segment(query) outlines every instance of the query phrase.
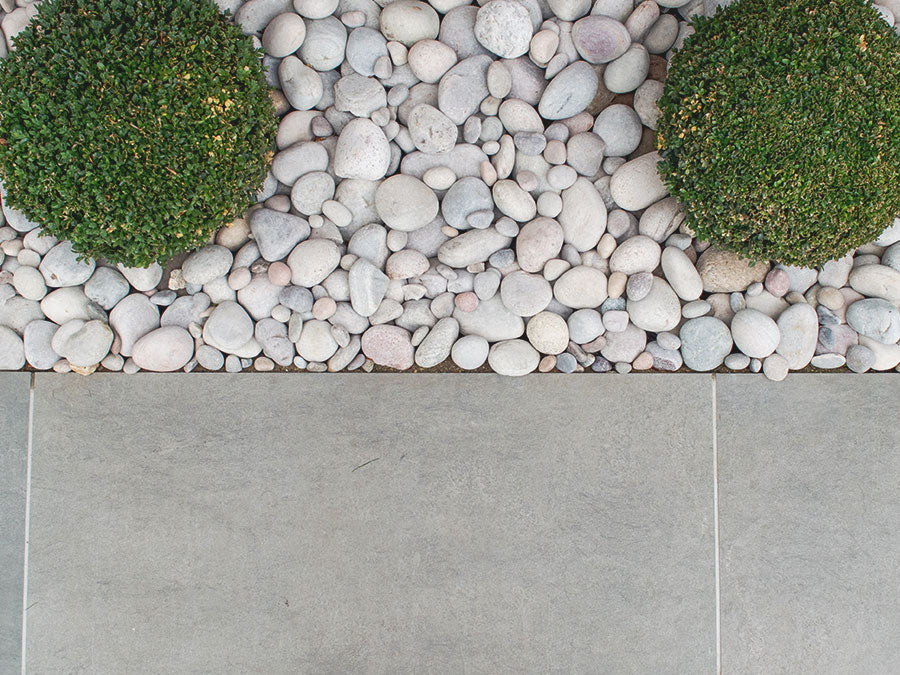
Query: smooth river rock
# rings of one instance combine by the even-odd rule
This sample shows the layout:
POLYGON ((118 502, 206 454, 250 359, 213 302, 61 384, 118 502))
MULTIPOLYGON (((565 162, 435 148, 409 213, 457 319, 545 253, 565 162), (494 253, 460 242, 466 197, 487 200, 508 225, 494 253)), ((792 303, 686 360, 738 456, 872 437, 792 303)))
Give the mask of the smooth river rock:
POLYGON ((9 328, 0 325, 0 370, 19 370, 24 366, 26 361, 24 344, 22 338, 9 328))
POLYGON ((711 247, 702 253, 697 262, 697 269, 703 282, 703 290, 709 293, 721 293, 744 292, 750 284, 763 281, 770 268, 769 263, 759 263, 753 264, 748 260, 731 251, 711 247))
POLYGON ((540 360, 540 354, 527 341, 518 339, 497 342, 491 346, 488 357, 488 363, 495 372, 501 375, 512 376, 522 376, 532 372, 536 369, 540 360))
POLYGON ((890 344, 897 343, 900 338, 900 311, 896 305, 882 298, 867 298, 853 303, 846 309, 846 323, 858 333, 884 344, 890 344))
POLYGON ((398 326, 388 325, 376 325, 367 329, 361 338, 361 348, 363 353, 375 362, 375 364, 401 370, 409 369, 414 363, 414 349, 410 339, 411 335, 408 331, 398 326))
POLYGON ((141 369, 157 372, 171 372, 183 368, 193 356, 194 350, 194 340, 188 331, 178 326, 167 326, 152 331, 141 338, 135 343, 132 357, 134 361, 141 369))
POLYGON ((849 286, 864 296, 882 298, 896 305, 900 305, 900 271, 884 265, 872 264, 854 268, 849 275, 849 286))
POLYGON ((91 259, 78 260, 79 256, 74 252, 70 241, 63 241, 55 246, 46 253, 40 263, 39 269, 48 287, 55 288, 69 286, 75 286, 85 283, 91 276, 95 268, 95 262, 91 259))
POLYGON ((650 332, 660 332, 672 330, 677 326, 681 318, 681 305, 678 297, 666 281, 658 277, 652 277, 652 283, 648 294, 640 300, 627 300, 627 310, 631 321, 636 326, 650 332))
POLYGON ((737 312, 732 319, 730 327, 735 346, 742 352, 752 358, 765 358, 774 352, 780 341, 780 331, 775 321, 761 312, 751 309, 744 309, 737 312))
POLYGON ((657 164, 660 159, 659 154, 654 151, 627 162, 615 170, 610 181, 610 194, 617 205, 623 209, 631 211, 641 210, 667 196, 668 192, 657 171, 657 164))
POLYGON ((525 323, 523 318, 511 312, 503 303, 499 294, 487 300, 480 301, 475 310, 468 312, 463 311, 458 308, 454 309, 452 316, 458 321, 462 335, 478 335, 491 342, 519 338, 525 331, 525 323))
POLYGON ((704 316, 686 321, 681 327, 679 334, 682 343, 681 349, 684 365, 691 370, 702 372, 713 370, 721 366, 726 356, 731 352, 733 343, 731 334, 724 322, 713 317, 704 316))
POLYGON ((576 61, 566 67, 552 79, 544 91, 538 105, 538 111, 543 118, 550 120, 557 120, 571 117, 585 110, 596 94, 598 85, 598 75, 591 65, 583 61, 576 61))
POLYGON ((815 353, 818 336, 818 315, 811 305, 801 302, 789 307, 780 314, 776 322, 780 333, 780 341, 775 351, 786 359, 790 370, 799 370, 806 367, 810 362, 815 353))
POLYGON ((462 268, 485 261, 495 252, 508 247, 513 238, 500 234, 494 227, 482 230, 471 230, 463 233, 443 243, 438 250, 437 257, 440 262, 451 267, 462 268))

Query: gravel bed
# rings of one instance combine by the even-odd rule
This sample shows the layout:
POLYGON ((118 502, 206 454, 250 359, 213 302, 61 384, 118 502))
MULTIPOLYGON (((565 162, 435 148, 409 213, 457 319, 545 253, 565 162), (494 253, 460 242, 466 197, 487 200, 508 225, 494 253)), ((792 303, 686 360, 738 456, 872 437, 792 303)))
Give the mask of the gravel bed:
MULTIPOLYGON (((900 370, 900 219, 877 240, 817 269, 748 263, 694 238, 657 174, 654 129, 669 56, 691 31, 690 18, 727 3, 698 0, 490 0, 481 5, 450 0, 377 2, 359 0, 216 0, 266 52, 268 78, 280 120, 274 162, 256 205, 202 248, 165 265, 136 270, 77 258, 68 242, 42 235, 39 226, 4 204, 0 220, 0 370, 111 371, 240 370, 492 370, 498 373, 750 370, 780 381, 790 370, 846 368, 854 372, 900 370)), ((0 0, 4 50, 30 17, 31 8, 0 0)))

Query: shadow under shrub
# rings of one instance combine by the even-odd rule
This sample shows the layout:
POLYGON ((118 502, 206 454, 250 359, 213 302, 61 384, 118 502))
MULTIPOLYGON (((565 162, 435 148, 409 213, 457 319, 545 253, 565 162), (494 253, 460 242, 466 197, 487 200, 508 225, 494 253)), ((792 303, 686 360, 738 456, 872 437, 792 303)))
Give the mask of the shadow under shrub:
POLYGON ((660 171, 671 193, 686 206, 687 222, 698 238, 732 249, 754 260, 773 259, 793 265, 818 265, 876 238, 900 210, 900 38, 864 0, 741 0, 710 18, 695 17, 696 32, 673 57, 660 106, 658 142, 661 153, 660 171))
POLYGON ((0 64, 0 171, 9 202, 58 238, 72 240, 75 252, 131 266, 143 266, 205 243, 212 232, 245 210, 265 175, 276 123, 258 52, 236 26, 231 25, 210 0, 44 0, 31 25, 15 39, 15 49, 0 64))

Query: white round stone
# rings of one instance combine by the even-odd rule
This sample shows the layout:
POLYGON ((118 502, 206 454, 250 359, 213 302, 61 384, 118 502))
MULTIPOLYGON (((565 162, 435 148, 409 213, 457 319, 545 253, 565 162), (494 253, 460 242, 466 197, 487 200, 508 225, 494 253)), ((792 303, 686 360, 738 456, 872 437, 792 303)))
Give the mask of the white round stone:
POLYGON ((204 342, 224 352, 234 352, 240 349, 250 341, 253 336, 254 328, 253 321, 245 309, 235 302, 227 301, 216 306, 204 325, 202 334, 204 342))
POLYGON ((284 95, 295 110, 305 111, 315 107, 323 97, 324 87, 321 75, 295 56, 291 55, 283 59, 278 66, 278 79, 284 95))
POLYGON ((317 19, 324 18, 333 14, 339 4, 338 0, 293 0, 293 6, 297 13, 302 16, 311 19, 317 19))
POLYGON ((198 285, 202 285, 220 277, 224 277, 230 269, 233 262, 233 254, 227 248, 217 245, 209 245, 192 252, 181 266, 185 282, 198 285))
POLYGON ((585 344, 592 341, 604 333, 605 330, 600 312, 594 309, 579 309, 572 313, 567 319, 567 323, 569 330, 570 339, 578 344, 585 344))
POLYGON ((781 336, 780 331, 776 322, 763 313, 753 309, 744 309, 737 312, 731 322, 731 330, 735 345, 742 352, 752 358, 762 359, 773 353, 779 344, 781 336))
POLYGON ((90 368, 96 365, 108 354, 114 338, 113 333, 109 325, 99 320, 84 321, 79 319, 74 319, 61 326, 54 335, 51 341, 51 348, 62 357, 67 359, 71 367, 90 368))
POLYGON ((536 204, 532 196, 520 187, 516 181, 505 179, 496 181, 492 187, 491 191, 494 202, 499 210, 505 215, 518 222, 527 222, 535 217, 537 209, 536 204))
POLYGON ((525 224, 521 229, 516 240, 516 252, 519 265, 526 272, 540 272, 546 263, 558 255, 563 244, 564 236, 562 227, 553 218, 539 217, 525 224))
POLYGON ((112 310, 109 315, 109 324, 118 336, 121 342, 119 353, 123 356, 131 356, 132 350, 136 341, 160 325, 160 317, 158 308, 152 303, 146 295, 136 293, 128 296, 121 300, 112 310))
POLYGON ((479 43, 489 51, 503 58, 509 59, 518 57, 528 52, 533 30, 528 9, 521 3, 514 0, 490 0, 477 11, 474 34, 479 43))
POLYGON ((556 281, 553 287, 554 297, 562 305, 575 309, 599 307, 607 297, 607 279, 601 270, 590 266, 580 265, 571 268, 562 274, 556 281))
POLYGON ((661 250, 659 244, 648 237, 641 235, 637 235, 624 240, 613 252, 609 260, 609 267, 611 272, 621 272, 628 276, 641 272, 652 272, 660 262, 661 250))
POLYGON ((607 211, 603 198, 591 182, 583 177, 579 177, 574 184, 562 192, 562 208, 557 219, 564 233, 564 243, 574 246, 580 253, 595 248, 606 230, 607 218, 607 211))
POLYGON ((303 43, 306 35, 306 29, 303 19, 297 14, 293 12, 287 12, 277 16, 268 23, 262 37, 262 44, 265 52, 276 58, 283 58, 297 51, 303 43))
POLYGON ((638 327, 648 331, 657 333, 674 329, 679 324, 681 317, 681 305, 678 297, 666 281, 658 277, 653 277, 650 289, 646 296, 639 300, 627 300, 627 309, 631 322, 638 327))
POLYGON ((291 280, 294 285, 310 288, 322 282, 340 263, 341 255, 340 249, 333 241, 326 239, 311 239, 299 243, 288 256, 287 263, 291 270, 292 276, 291 280))
POLYGON ((311 20, 306 23, 306 36, 299 52, 304 63, 317 71, 323 72, 337 68, 344 59, 347 37, 346 27, 336 18, 331 15, 324 18, 311 20))
POLYGON ((596 94, 598 86, 598 75, 591 65, 583 61, 576 61, 566 67, 551 80, 541 96, 538 106, 538 111, 544 119, 553 120, 565 119, 577 115, 586 109, 596 94))
POLYGON ((304 322, 300 337, 296 345, 297 352, 301 357, 310 362, 326 362, 338 350, 339 346, 333 336, 330 323, 314 319, 304 322))
POLYGON ((506 275, 503 279, 500 286, 500 296, 505 306, 516 315, 524 317, 532 316, 544 310, 550 303, 553 297, 553 291, 549 282, 541 276, 519 270, 506 275))
POLYGON ((606 88, 611 92, 619 94, 635 91, 646 79, 649 71, 649 54, 642 44, 632 43, 626 52, 607 65, 603 77, 606 88))
POLYGON ((418 150, 428 153, 446 153, 453 149, 458 138, 458 128, 448 117, 435 107, 425 104, 419 104, 410 111, 407 124, 409 133, 413 143, 418 150))
POLYGON ((385 176, 390 164, 391 153, 389 144, 382 130, 369 119, 352 119, 341 131, 334 151, 333 166, 335 175, 342 178, 360 179, 370 181, 379 180, 385 176))
POLYGON ((70 241, 64 241, 56 245, 45 254, 39 266, 39 270, 43 276, 47 286, 53 288, 68 286, 75 286, 85 283, 91 276, 95 268, 95 263, 92 259, 78 260, 78 254, 74 252, 70 241))
POLYGON ((628 49, 632 41, 630 35, 622 22, 607 16, 592 15, 575 22, 571 29, 571 38, 579 55, 589 63, 598 64, 608 63, 622 56, 628 49))
POLYGON ((593 132, 602 138, 606 145, 605 153, 606 157, 624 157, 635 151, 640 143, 642 132, 642 126, 641 121, 634 109, 624 104, 615 104, 607 107, 598 114, 593 126, 593 132))
POLYGON ((18 294, 27 299, 32 300, 41 300, 47 293, 47 286, 44 280, 43 276, 37 268, 24 265, 20 265, 13 274, 13 286, 18 294))
POLYGON ((488 363, 495 372, 501 375, 512 376, 521 376, 533 372, 537 367, 540 360, 540 354, 527 342, 520 339, 515 339, 498 342, 491 346, 488 357, 488 363))
POLYGON ((144 370, 159 372, 171 372, 183 368, 193 356, 194 350, 194 339, 186 329, 176 326, 167 326, 152 331, 138 340, 135 344, 132 356, 135 364, 144 370))
POLYGON ((663 249, 661 256, 661 264, 664 275, 674 291, 681 299, 689 302, 699 299, 703 290, 702 279, 688 256, 679 248, 672 246, 668 246, 663 249))
POLYGON ((457 54, 452 48, 437 40, 427 39, 416 42, 408 52, 408 64, 411 71, 421 82, 430 83, 437 83, 445 73, 457 63, 457 54))
POLYGON ((725 323, 714 317, 704 316, 688 320, 682 326, 678 334, 682 342, 681 352, 685 366, 694 371, 703 372, 713 370, 721 365, 732 349, 732 338, 729 330, 725 323))
POLYGON ((566 321, 558 314, 547 311, 543 311, 536 314, 529 319, 526 329, 526 336, 533 347, 538 351, 544 354, 556 355, 565 351, 568 346, 569 338, 569 331, 566 321))
POLYGON ((792 370, 799 370, 808 366, 815 353, 818 336, 818 317, 814 308, 807 303, 799 302, 785 309, 779 316, 776 322, 780 332, 780 341, 775 351, 786 359, 788 367, 792 370))
POLYGON ((659 175, 657 165, 660 160, 659 153, 654 151, 627 162, 619 167, 612 176, 610 182, 610 195, 617 205, 623 209, 633 211, 644 209, 668 195, 668 192, 659 175))
POLYGON ((451 358, 456 365, 464 370, 474 370, 479 368, 484 364, 487 359, 490 347, 488 341, 483 337, 479 335, 467 335, 458 339, 454 344, 451 350, 451 358))
POLYGON ((440 22, 437 12, 428 4, 414 0, 398 0, 389 4, 382 9, 379 17, 381 32, 387 40, 399 42, 407 47, 411 47, 420 40, 438 38, 440 22))
POLYGON ((296 211, 306 216, 321 214, 323 203, 334 196, 335 182, 331 175, 323 171, 315 171, 302 175, 294 184, 291 191, 291 204, 296 211))
POLYGON ((26 364, 25 351, 25 347, 22 339, 11 329, 5 326, 0 325, 0 371, 9 371, 21 369, 26 364))
POLYGON ((438 200, 433 190, 416 178, 402 174, 397 174, 388 178, 379 185, 375 193, 375 209, 385 225, 393 229, 408 232, 416 230, 430 223, 437 215, 439 207, 438 200))

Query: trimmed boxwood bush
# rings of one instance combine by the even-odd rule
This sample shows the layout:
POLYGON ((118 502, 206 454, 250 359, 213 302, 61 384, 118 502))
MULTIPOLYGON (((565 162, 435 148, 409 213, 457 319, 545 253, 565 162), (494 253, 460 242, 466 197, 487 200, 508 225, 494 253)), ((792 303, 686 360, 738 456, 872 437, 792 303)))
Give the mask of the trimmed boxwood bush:
POLYGON ((9 202, 58 238, 71 240, 77 253, 141 267, 204 243, 214 230, 244 211, 265 176, 276 121, 259 57, 251 42, 208 0, 44 0, 30 27, 15 38, 15 49, 0 65, 0 172, 9 202))
POLYGON ((658 142, 662 158, 659 169, 672 194, 686 206, 687 222, 697 236, 755 259, 774 259, 794 265, 817 265, 875 239, 900 210, 900 38, 864 0, 741 0, 713 17, 695 19, 696 32, 673 57, 660 106, 658 142))

